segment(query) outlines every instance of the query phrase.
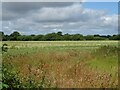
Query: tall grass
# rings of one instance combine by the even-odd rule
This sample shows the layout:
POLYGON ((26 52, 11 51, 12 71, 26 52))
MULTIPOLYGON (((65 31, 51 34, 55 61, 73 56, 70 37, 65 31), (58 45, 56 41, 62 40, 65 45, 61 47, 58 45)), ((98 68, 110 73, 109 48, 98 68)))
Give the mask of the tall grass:
POLYGON ((117 60, 118 56, 117 55, 118 51, 117 42, 116 44, 109 42, 98 42, 100 44, 100 45, 97 44, 96 46, 93 44, 98 43, 96 42, 92 43, 90 42, 24 42, 26 43, 21 42, 18 45, 18 42, 6 42, 9 46, 8 52, 3 54, 3 85, 5 89, 5 87, 14 88, 57 88, 55 87, 62 88, 109 88, 113 88, 117 87, 118 83, 118 69, 117 60), (32 46, 31 47, 27 47, 28 43, 32 46), (41 44, 42 46, 42 43, 44 47, 38 46, 41 44), (25 45, 25 47, 21 47, 21 45, 25 45), (20 47, 21 48, 15 47, 19 45, 20 47), (10 80, 12 82, 7 82, 10 80), (14 48, 12 46, 13 44, 14 48))

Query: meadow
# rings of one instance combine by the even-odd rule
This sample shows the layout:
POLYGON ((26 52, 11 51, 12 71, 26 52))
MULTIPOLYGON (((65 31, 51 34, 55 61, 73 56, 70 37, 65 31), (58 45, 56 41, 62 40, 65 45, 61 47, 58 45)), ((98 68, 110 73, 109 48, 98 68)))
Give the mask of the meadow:
POLYGON ((118 41, 3 41, 2 44, 8 44, 7 48, 8 48, 7 52, 3 52, 2 57, 2 65, 3 77, 2 75, 3 88, 116 88, 118 85, 118 53, 119 49, 118 45, 118 41))

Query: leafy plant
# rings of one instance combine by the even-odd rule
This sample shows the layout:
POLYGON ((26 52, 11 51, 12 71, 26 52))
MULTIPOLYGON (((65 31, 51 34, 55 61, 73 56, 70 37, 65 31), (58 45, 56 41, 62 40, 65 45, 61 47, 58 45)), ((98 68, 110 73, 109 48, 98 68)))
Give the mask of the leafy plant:
POLYGON ((7 47, 8 45, 6 43, 2 45, 2 52, 7 52, 8 48, 7 47))
POLYGON ((5 88, 19 88, 20 86, 20 82, 18 77, 18 73, 9 69, 9 68, 3 65, 2 70, 2 86, 3 90, 5 88))

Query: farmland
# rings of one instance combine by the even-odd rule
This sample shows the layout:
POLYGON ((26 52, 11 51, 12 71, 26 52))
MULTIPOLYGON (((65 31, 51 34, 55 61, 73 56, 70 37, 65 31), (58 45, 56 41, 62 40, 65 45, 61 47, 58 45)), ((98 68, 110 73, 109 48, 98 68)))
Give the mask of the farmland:
POLYGON ((1 43, 9 45, 6 47, 8 48, 7 52, 3 52, 2 58, 3 57, 2 63, 3 61, 3 83, 4 83, 3 87, 22 88, 116 88, 118 85, 118 49, 119 49, 118 45, 118 41, 4 41, 1 43))

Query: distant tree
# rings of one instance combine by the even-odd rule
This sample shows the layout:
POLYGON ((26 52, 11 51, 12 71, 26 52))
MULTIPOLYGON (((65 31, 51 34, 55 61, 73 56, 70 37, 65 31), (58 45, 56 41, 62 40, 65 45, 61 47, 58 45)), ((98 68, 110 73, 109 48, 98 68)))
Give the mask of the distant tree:
POLYGON ((106 38, 108 37, 106 35, 102 35, 99 37, 106 38))
POLYGON ((16 31, 11 34, 10 35, 10 40, 17 40, 17 37, 21 35, 19 32, 16 31))
POLYGON ((25 36, 23 35, 19 36, 17 38, 18 41, 24 41, 25 40, 25 36))
POLYGON ((10 36, 8 35, 4 35, 3 40, 4 41, 9 41, 10 40, 10 36))
POLYGON ((58 31, 60 32, 57 32, 57 35, 62 36, 62 32, 58 31))
POLYGON ((116 35, 114 35, 109 38, 111 40, 120 40, 120 34, 116 35))
POLYGON ((106 40, 106 38, 102 37, 94 37, 94 40, 106 40))
POLYGON ((72 36, 72 40, 83 40, 83 35, 79 34, 75 34, 72 36))
POLYGON ((63 37, 64 40, 72 40, 72 35, 71 35, 67 33, 68 34, 64 34, 63 37))
POLYGON ((95 34, 94 37, 100 37, 100 35, 99 34, 95 34))
POLYGON ((0 32, 0 41, 2 41, 4 37, 4 32, 0 32))
POLYGON ((44 37, 44 40, 49 41, 49 40, 52 41, 56 41, 60 39, 60 36, 58 34, 54 33, 48 33, 50 34, 46 34, 44 37))
POLYGON ((94 40, 94 36, 92 35, 88 35, 84 37, 86 38, 84 39, 89 40, 94 40))
POLYGON ((32 37, 28 35, 29 36, 25 35, 24 37, 24 41, 32 41, 32 37))
POLYGON ((111 36, 112 35, 107 35, 106 38, 110 38, 111 36))
POLYGON ((36 35, 32 34, 30 35, 31 37, 31 41, 33 41, 33 40, 36 35))
POLYGON ((44 39, 44 35, 37 35, 33 37, 33 40, 36 41, 43 41, 44 39))
POLYGON ((16 40, 21 41, 58 41, 62 40, 71 41, 86 40, 120 40, 120 34, 111 36, 112 35, 97 35, 99 34, 94 35, 90 35, 84 36, 81 34, 67 34, 69 33, 65 34, 61 34, 63 33, 59 31, 60 32, 54 33, 49 33, 45 35, 40 35, 42 34, 38 35, 33 35, 35 34, 29 35, 22 35, 18 32, 16 31, 14 32, 9 35, 4 35, 4 32, 0 32, 0 40, 7 41, 12 40, 10 41, 14 40, 12 41, 18 41, 16 40))

